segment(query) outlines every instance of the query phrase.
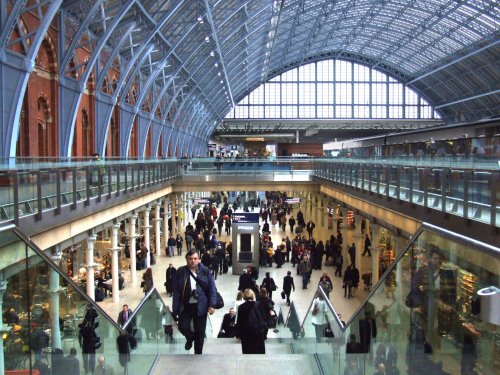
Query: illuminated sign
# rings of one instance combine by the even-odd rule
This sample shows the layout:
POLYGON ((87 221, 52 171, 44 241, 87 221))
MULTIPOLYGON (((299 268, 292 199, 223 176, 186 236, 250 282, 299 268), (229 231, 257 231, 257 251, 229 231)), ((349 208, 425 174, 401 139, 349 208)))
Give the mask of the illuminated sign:
POLYGON ((301 198, 286 198, 285 201, 285 203, 290 204, 300 204, 301 202, 301 198))
POLYGON ((197 205, 200 204, 211 204, 211 200, 208 198, 194 198, 193 200, 193 204, 197 205))
POLYGON ((259 214, 257 213, 233 213, 232 216, 233 223, 258 223, 259 221, 259 214))

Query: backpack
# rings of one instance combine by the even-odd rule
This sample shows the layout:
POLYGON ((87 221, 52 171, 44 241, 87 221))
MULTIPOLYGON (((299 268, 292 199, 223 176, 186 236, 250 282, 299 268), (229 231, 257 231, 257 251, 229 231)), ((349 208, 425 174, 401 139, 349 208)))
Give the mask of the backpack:
POLYGON ((264 318, 260 305, 256 302, 251 310, 250 310, 248 318, 248 330, 255 334, 255 335, 260 334, 264 334, 268 328, 266 320, 264 318))

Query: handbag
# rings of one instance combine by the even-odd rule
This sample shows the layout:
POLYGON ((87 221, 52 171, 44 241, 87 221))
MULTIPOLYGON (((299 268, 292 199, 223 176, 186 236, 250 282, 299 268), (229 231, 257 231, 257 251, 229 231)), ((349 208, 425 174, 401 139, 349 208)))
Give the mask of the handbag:
POLYGON ((281 294, 282 299, 286 299, 286 295, 284 291, 282 291, 281 294))
POLYGON ((333 331, 332 331, 330 323, 329 322, 324 330, 324 337, 330 338, 334 338, 335 337, 333 331))
MULTIPOLYGON (((223 298, 217 290, 216 291, 216 302, 213 308, 217 309, 221 309, 223 306, 224 308, 224 302, 223 298)), ((188 270, 190 274, 195 280, 195 282, 199 284, 204 290, 207 295, 209 294, 208 287, 203 284, 189 269, 188 270)))
POLYGON ((100 348, 102 344, 101 342, 101 338, 98 336, 96 336, 94 340, 94 349, 96 350, 100 348))

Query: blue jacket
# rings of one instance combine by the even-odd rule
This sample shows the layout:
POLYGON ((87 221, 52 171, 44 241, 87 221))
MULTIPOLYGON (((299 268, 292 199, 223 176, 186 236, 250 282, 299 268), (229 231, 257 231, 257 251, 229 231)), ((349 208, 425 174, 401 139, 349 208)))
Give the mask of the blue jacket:
MULTIPOLYGON (((216 294, 217 292, 213 276, 208 268, 199 263, 197 278, 206 288, 202 287, 198 282, 196 285, 199 297, 198 302, 198 316, 206 315, 209 307, 215 306, 216 302, 216 294), (206 291, 206 290, 208 290, 208 296, 206 291)), ((173 285, 173 310, 172 312, 174 316, 178 316, 182 311, 184 302, 188 297, 184 292, 190 290, 189 279, 190 273, 187 266, 183 266, 177 270, 173 285)))

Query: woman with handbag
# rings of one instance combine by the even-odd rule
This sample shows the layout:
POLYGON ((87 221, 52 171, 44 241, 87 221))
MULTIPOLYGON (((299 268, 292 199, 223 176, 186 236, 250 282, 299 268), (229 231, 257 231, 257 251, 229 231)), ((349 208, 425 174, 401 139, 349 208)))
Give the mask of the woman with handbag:
POLYGON ((326 303, 320 293, 317 293, 316 297, 312 303, 311 312, 312 317, 311 320, 312 323, 315 328, 316 338, 316 342, 319 343, 321 342, 321 338, 324 337, 325 329, 328 325, 327 314, 326 316, 327 308, 326 303))

